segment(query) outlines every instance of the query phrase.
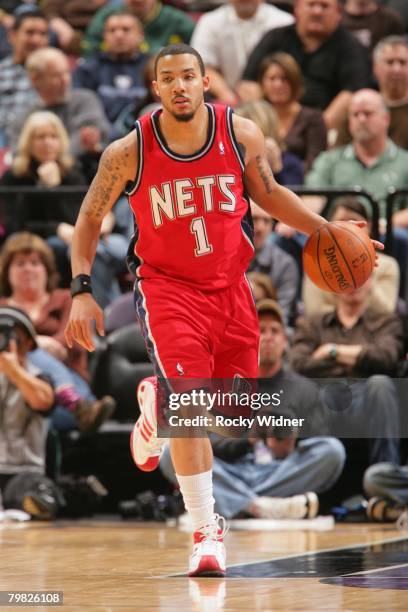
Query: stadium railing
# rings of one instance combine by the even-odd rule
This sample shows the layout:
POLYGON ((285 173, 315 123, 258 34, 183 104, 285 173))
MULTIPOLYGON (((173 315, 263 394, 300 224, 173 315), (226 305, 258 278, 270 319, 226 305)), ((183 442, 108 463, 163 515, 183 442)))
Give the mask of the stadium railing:
POLYGON ((393 223, 392 219, 394 212, 407 207, 408 201, 408 187, 404 189, 389 188, 387 199, 386 218, 387 226, 385 240, 385 251, 390 254, 393 244, 393 223))
POLYGON ((321 212, 322 216, 327 216, 334 199, 346 196, 354 196, 365 200, 368 204, 371 210, 371 217, 372 229, 371 234, 374 239, 378 240, 379 234, 379 204, 373 195, 356 186, 349 189, 339 188, 312 188, 301 186, 289 186, 290 189, 300 196, 319 196, 326 197, 327 201, 321 212))
MULTIPOLYGON (((302 186, 290 186, 288 187, 300 196, 321 196, 328 199, 322 211, 323 217, 327 214, 334 199, 343 196, 355 196, 366 201, 371 209, 372 235, 373 239, 378 239, 379 231, 379 205, 375 198, 369 193, 358 187, 354 187, 349 189, 327 188, 310 188, 302 186)), ((17 203, 24 195, 37 194, 35 195, 48 194, 55 194, 56 198, 59 195, 70 195, 78 197, 87 193, 88 186, 61 186, 53 188, 42 187, 38 186, 34 187, 24 186, 0 186, 0 200, 4 201, 6 197, 14 196, 17 203)), ((400 194, 399 190, 396 194, 400 194)))

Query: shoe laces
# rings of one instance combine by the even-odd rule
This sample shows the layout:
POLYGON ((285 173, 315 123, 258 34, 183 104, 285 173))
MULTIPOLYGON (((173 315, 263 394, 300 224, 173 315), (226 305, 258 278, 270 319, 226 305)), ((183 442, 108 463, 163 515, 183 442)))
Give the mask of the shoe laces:
POLYGON ((227 533, 229 529, 228 525, 225 518, 216 513, 213 516, 213 521, 197 530, 196 533, 200 533, 202 536, 201 542, 208 540, 214 540, 218 541, 222 540, 227 533))
POLYGON ((152 455, 160 455, 163 449, 163 447, 167 439, 154 437, 149 443, 149 447, 152 452, 152 455))

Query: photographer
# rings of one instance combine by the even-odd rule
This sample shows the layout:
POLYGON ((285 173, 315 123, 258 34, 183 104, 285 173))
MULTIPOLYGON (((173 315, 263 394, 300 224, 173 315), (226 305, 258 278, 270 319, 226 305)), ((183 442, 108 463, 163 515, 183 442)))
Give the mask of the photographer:
POLYGON ((54 404, 54 394, 53 387, 27 359, 27 353, 37 346, 35 330, 29 318, 24 311, 13 307, 0 307, 0 488, 5 508, 19 508, 41 518, 52 518, 56 511, 56 489, 52 481, 45 477, 45 444, 47 433, 47 417, 54 404))
POLYGON ((37 335, 31 319, 23 310, 10 306, 0 306, 0 494, 0 510, 2 496, 4 508, 22 509, 36 519, 51 520, 57 516, 77 517, 91 515, 97 510, 102 500, 108 493, 102 483, 93 475, 76 477, 69 475, 59 476, 58 481, 54 482, 45 476, 45 461, 48 426, 48 417, 54 404, 54 389, 47 377, 27 358, 27 354, 37 347, 37 335))

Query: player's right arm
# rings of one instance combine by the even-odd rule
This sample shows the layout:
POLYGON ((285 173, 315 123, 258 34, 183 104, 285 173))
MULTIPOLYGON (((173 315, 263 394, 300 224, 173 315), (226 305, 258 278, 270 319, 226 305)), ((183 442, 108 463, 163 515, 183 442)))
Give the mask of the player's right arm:
MULTIPOLYGON (((102 154, 97 172, 83 201, 75 227, 72 243, 71 265, 73 278, 80 274, 90 275, 93 261, 101 231, 102 222, 124 190, 128 182, 134 180, 137 163, 137 137, 135 129, 127 136, 110 144, 102 154)), ((103 312, 90 293, 85 293, 74 296, 69 319, 65 331, 65 335, 68 346, 72 347, 74 340, 89 351, 94 350, 91 324, 94 319, 98 332, 103 335, 103 312)))

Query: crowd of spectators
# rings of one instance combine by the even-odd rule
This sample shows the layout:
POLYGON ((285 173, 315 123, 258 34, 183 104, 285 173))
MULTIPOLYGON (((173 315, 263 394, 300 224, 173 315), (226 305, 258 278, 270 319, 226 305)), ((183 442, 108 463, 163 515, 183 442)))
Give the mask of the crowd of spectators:
MULTIPOLYGON (((319 291, 302 272, 301 251, 306 237, 272 219, 252 201, 255 253, 248 274, 258 306, 261 334, 260 376, 273 380, 283 378, 300 390, 298 400, 316 405, 323 401, 307 378, 354 378, 348 423, 355 431, 368 422, 360 447, 369 468, 364 480, 371 518, 396 517, 408 500, 407 468, 399 466, 406 450, 399 440, 399 419, 406 406, 400 405, 392 378, 406 375, 408 275, 408 208, 403 194, 391 214, 387 209, 390 190, 408 190, 408 3, 403 0, 298 0, 279 2, 229 0, 211 4, 180 3, 151 0, 31 0, 0 0, 0 307, 23 335, 17 347, 11 345, 9 363, 0 352, 0 384, 16 386, 20 415, 32 414, 35 451, 21 459, 21 468, 14 471, 0 454, 0 490, 19 472, 43 472, 44 460, 37 446, 44 441, 44 416, 50 413, 54 428, 93 432, 114 413, 115 401, 109 395, 98 398, 92 393, 87 355, 77 348, 68 350, 62 333, 69 310, 69 255, 74 226, 83 194, 95 174, 100 155, 108 143, 131 130, 135 119, 160 105, 152 87, 154 54, 167 43, 189 42, 200 52, 211 80, 208 101, 233 106, 236 112, 257 122, 265 137, 270 165, 279 183, 323 193, 303 196, 305 203, 333 220, 366 220, 368 233, 377 229, 382 240, 392 235, 392 249, 381 255, 371 281, 353 294, 339 297, 319 291), (351 194, 332 201, 327 188, 349 191, 357 186, 366 192, 379 204, 379 228, 372 227, 372 211, 366 199, 351 194)), ((245 440, 214 440, 214 488, 218 510, 225 515, 312 517, 316 514, 316 494, 333 487, 344 465, 347 442, 328 437, 300 439, 298 431, 290 431, 287 438, 247 436, 245 440)), ((103 223, 92 276, 95 297, 103 308, 114 309, 131 291, 132 279, 124 264, 134 220, 123 195, 103 223)), ((168 453, 162 463, 163 473, 173 482, 168 453)), ((339 399, 329 394, 324 401, 334 405, 339 399)), ((49 496, 52 485, 44 482, 49 496)))

